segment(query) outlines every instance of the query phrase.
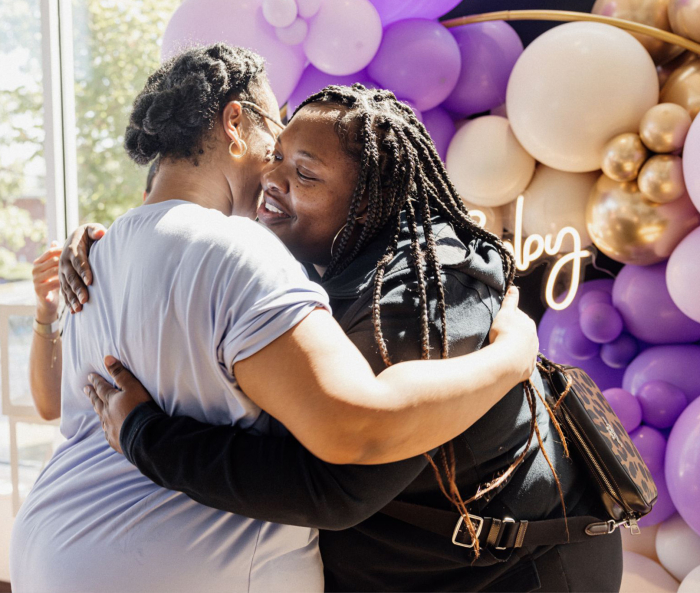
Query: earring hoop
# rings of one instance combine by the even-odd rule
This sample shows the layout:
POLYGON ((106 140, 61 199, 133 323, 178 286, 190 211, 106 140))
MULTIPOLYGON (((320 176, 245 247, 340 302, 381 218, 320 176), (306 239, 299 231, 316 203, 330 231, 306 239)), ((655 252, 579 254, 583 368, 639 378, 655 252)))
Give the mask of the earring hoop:
MULTIPOLYGON (((343 231, 344 231, 348 224, 348 222, 346 222, 336 234, 332 242, 330 253, 333 258, 333 254, 335 243, 338 238, 343 231)), ((359 221, 362 217, 361 216, 355 218, 355 222, 359 221)))
POLYGON ((243 149, 241 153, 237 154, 232 151, 233 147, 236 142, 232 141, 229 146, 229 154, 234 158, 239 159, 243 157, 247 152, 248 148, 246 142, 242 139, 238 142, 243 145, 243 149))

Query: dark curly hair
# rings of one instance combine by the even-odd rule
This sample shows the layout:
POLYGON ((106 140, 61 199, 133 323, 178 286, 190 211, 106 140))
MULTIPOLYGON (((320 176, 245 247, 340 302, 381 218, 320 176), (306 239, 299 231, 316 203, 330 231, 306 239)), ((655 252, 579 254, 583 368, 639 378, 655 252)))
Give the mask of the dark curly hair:
MULTIPOLYGON (((381 326, 381 296, 385 270, 396 255, 402 226, 407 221, 411 240, 411 257, 418 286, 420 312, 421 358, 430 359, 430 346, 428 286, 433 285, 436 291, 441 334, 440 352, 442 359, 449 356, 445 292, 431 219, 434 214, 441 214, 467 244, 476 239, 486 241, 495 247, 501 258, 503 269, 503 293, 512 284, 516 271, 514 259, 498 237, 478 226, 470 216, 461 198, 451 182, 429 134, 409 106, 398 101, 391 91, 367 89, 359 83, 351 87, 329 86, 302 102, 294 113, 306 106, 326 105, 342 108, 335 122, 335 129, 345 150, 360 166, 358 181, 351 201, 346 224, 338 238, 338 243, 324 276, 324 281, 340 274, 382 229, 390 227, 393 233, 384 255, 376 265, 372 311, 376 343, 385 364, 392 364, 381 326), (349 244, 358 223, 357 213, 364 198, 368 200, 366 220, 354 245, 349 244), (418 226, 422 227, 424 240, 420 236, 418 226)), ((474 526, 469 518, 467 506, 503 485, 525 458, 535 437, 556 481, 562 505, 564 501, 560 484, 543 444, 536 418, 536 399, 540 397, 564 443, 561 430, 550 408, 533 385, 524 383, 524 393, 530 409, 531 419, 529 438, 521 455, 499 476, 481 487, 469 498, 462 498, 456 483, 455 455, 451 442, 443 446, 435 459, 427 455, 443 493, 462 514, 473 541, 475 554, 479 556, 479 544, 474 526)))
MULTIPOLYGON (((202 142, 207 132, 213 128, 217 116, 228 101, 234 98, 254 102, 266 79, 264 58, 246 49, 219 43, 211 46, 191 49, 171 58, 149 77, 144 88, 135 100, 126 131, 124 144, 129 157, 137 163, 143 165, 147 164, 157 157, 186 158, 203 154, 202 142)), ((252 118, 259 123, 261 118, 252 110, 252 118)))

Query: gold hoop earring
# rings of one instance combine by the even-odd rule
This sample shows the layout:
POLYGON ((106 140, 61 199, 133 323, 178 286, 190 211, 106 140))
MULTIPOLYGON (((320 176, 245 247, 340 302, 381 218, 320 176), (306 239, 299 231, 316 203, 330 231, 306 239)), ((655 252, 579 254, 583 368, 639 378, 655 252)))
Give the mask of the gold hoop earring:
POLYGON ((241 139, 238 143, 242 144, 243 148, 242 152, 239 154, 235 154, 232 149, 233 147, 236 143, 236 141, 232 141, 229 146, 229 154, 234 158, 239 159, 243 157, 247 152, 248 148, 247 145, 245 141, 241 139))
MULTIPOLYGON (((330 253, 331 253, 331 257, 333 257, 333 252, 335 243, 339 236, 347 226, 348 225, 347 221, 336 234, 332 242, 330 253)), ((355 222, 359 221, 362 217, 361 216, 355 218, 355 222)))

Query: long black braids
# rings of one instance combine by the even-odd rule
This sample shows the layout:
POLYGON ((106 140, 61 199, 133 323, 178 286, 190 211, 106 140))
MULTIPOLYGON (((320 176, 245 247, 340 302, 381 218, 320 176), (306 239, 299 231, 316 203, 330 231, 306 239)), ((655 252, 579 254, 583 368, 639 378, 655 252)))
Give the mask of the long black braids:
MULTIPOLYGON (((449 356, 445 293, 431 216, 439 212, 467 238, 484 240, 495 246, 502 260, 505 292, 513 282, 516 268, 512 254, 497 237, 474 223, 451 181, 426 129, 408 106, 398 101, 390 91, 369 89, 357 84, 352 87, 330 86, 306 99, 296 111, 308 105, 325 105, 342 108, 335 124, 335 129, 346 151, 360 163, 360 170, 345 225, 340 234, 324 278, 329 279, 340 274, 381 230, 387 227, 392 231, 385 253, 377 264, 373 290, 372 313, 376 341, 384 363, 389 367, 391 360, 381 326, 381 294, 386 269, 396 254, 403 221, 407 223, 411 244, 411 258, 418 286, 421 359, 430 358, 430 327, 428 287, 436 287, 441 340, 440 351, 442 359, 449 356), (367 199, 367 216, 355 243, 349 248, 351 237, 357 236, 357 214, 364 199, 367 199), (424 247, 421 243, 419 224, 423 230, 424 247)), ((563 502, 560 483, 543 445, 536 419, 536 391, 531 384, 525 384, 525 394, 532 417, 527 445, 524 451, 499 477, 479 487, 475 494, 466 500, 460 495, 456 482, 456 463, 452 443, 444 444, 435 460, 428 456, 442 492, 463 514, 478 557, 479 545, 474 526, 469 518, 467 506, 504 483, 524 459, 535 436, 555 478, 563 502)), ((545 404, 555 424, 554 416, 545 404)))

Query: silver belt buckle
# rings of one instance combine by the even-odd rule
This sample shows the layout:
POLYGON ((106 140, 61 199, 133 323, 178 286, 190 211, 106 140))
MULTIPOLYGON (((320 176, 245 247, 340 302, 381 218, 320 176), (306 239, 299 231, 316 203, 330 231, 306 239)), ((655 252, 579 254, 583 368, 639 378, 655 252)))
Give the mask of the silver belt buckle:
MULTIPOLYGON (((508 517, 506 517, 502 519, 502 524, 509 523, 515 523, 515 519, 508 517)), ((502 547, 494 547, 495 550, 503 550, 507 549, 507 545, 502 547)))
MULTIPOLYGON (((474 548, 474 542, 467 544, 457 541, 457 538, 461 527, 464 521, 464 517, 465 516, 461 515, 457 523, 453 533, 452 542, 453 544, 461 547, 470 548, 474 548)), ((476 540, 480 536, 483 526, 484 522, 483 518, 475 515, 469 514, 469 518, 477 522, 476 531, 476 540)))

